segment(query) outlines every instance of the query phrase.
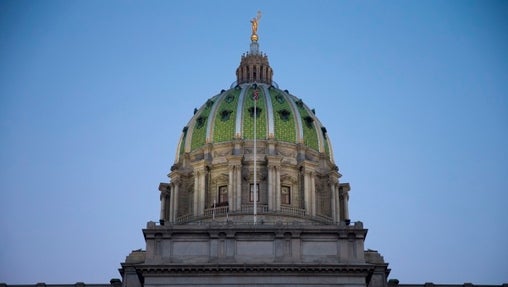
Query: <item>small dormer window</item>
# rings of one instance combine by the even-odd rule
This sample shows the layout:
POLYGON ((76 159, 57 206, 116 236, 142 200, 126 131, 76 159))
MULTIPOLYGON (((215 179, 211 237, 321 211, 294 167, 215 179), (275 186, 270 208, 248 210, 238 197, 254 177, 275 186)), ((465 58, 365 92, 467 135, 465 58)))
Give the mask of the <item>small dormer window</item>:
MULTIPOLYGON (((251 117, 254 117, 254 107, 250 107, 248 110, 249 113, 251 117)), ((262 109, 258 107, 256 109, 256 117, 259 117, 262 111, 262 109)))
POLYGON ((227 103, 231 103, 234 99, 234 95, 228 94, 225 99, 225 100, 227 103))
POLYGON ((278 113, 280 117, 280 119, 284 121, 288 121, 289 119, 290 114, 291 116, 291 112, 286 109, 282 109, 284 110, 279 110, 278 113))
POLYGON ((206 117, 200 116, 196 119, 196 126, 198 129, 203 127, 206 120, 206 117))
POLYGON ((232 111, 230 110, 222 110, 220 113, 220 115, 221 121, 225 121, 229 120, 230 116, 232 113, 232 111))
POLYGON ((312 128, 312 126, 314 119, 310 116, 305 116, 304 118, 305 124, 306 124, 308 128, 312 128))
POLYGON ((279 95, 278 93, 275 97, 276 101, 280 103, 281 104, 283 104, 285 101, 283 96, 279 93, 279 95))

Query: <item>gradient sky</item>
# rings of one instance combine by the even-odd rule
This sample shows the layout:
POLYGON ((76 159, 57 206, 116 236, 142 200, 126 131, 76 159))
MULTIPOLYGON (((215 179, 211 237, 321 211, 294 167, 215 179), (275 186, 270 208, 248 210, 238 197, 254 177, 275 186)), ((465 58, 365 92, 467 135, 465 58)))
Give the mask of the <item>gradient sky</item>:
POLYGON ((249 50, 250 20, 262 9, 259 32, 261 50, 268 54, 277 84, 305 101, 327 128, 344 182, 351 182, 350 214, 353 221, 361 220, 369 230, 365 247, 380 251, 392 270, 390 278, 398 278, 403 283, 451 283, 500 284, 508 281, 508 2, 500 1, 77 1, 0 1, 0 248, 0 283, 105 283, 120 276, 117 270, 130 251, 145 247, 141 230, 149 220, 159 221, 159 182, 166 182, 180 133, 195 109, 233 82, 241 54, 249 50))

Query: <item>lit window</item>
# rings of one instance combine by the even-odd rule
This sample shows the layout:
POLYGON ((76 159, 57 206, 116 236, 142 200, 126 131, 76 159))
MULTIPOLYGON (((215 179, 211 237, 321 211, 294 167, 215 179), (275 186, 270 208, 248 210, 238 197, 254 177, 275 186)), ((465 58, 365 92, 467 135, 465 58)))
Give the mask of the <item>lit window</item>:
POLYGON ((290 187, 288 186, 281 186, 281 204, 283 204, 287 205, 291 204, 291 196, 290 187))
POLYGON ((219 187, 218 200, 219 204, 227 204, 228 202, 228 191, 227 186, 221 186, 219 187))
MULTIPOLYGON (((250 196, 249 198, 250 202, 254 202, 254 184, 250 184, 250 196)), ((260 199, 259 192, 259 184, 256 184, 257 190, 257 202, 259 202, 259 197, 260 199)))

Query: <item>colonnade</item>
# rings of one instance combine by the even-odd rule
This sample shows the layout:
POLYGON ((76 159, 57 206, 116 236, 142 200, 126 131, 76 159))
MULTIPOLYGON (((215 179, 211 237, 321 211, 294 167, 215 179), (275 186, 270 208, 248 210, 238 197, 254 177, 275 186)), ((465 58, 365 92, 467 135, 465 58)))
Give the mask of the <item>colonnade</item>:
MULTIPOLYGON (((332 172, 328 177, 328 188, 331 195, 331 219, 336 223, 349 219, 348 203, 350 186, 346 183, 339 183, 338 178, 340 174, 332 172)), ((162 221, 175 222, 178 216, 179 193, 181 192, 181 181, 179 175, 172 173, 171 178, 171 184, 161 183, 159 189, 161 192, 161 208, 160 217, 162 221)), ((267 156, 267 196, 268 210, 277 212, 281 211, 281 156, 267 156)), ((233 155, 228 158, 228 198, 229 210, 232 212, 241 210, 242 202, 242 157, 233 155)), ((205 191, 210 188, 207 183, 207 178, 209 175, 209 169, 203 164, 194 166, 194 190, 191 203, 193 216, 204 216, 207 200, 205 191)), ((310 216, 314 216, 318 213, 317 209, 316 188, 316 174, 315 167, 308 165, 303 165, 299 172, 303 180, 301 183, 303 186, 303 205, 306 215, 310 216)), ((299 188, 293 184, 290 197, 294 198, 299 188)))

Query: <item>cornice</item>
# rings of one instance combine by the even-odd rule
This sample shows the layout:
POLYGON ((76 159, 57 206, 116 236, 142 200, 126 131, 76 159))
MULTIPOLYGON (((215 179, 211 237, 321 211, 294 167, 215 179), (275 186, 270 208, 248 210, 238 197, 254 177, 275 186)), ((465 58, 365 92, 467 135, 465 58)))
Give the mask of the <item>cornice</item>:
POLYGON ((365 275, 374 271, 376 265, 364 264, 359 265, 339 264, 272 264, 260 263, 258 264, 177 264, 155 265, 138 265, 134 267, 145 276, 150 275, 162 275, 180 273, 197 273, 201 274, 212 273, 265 273, 269 272, 276 273, 299 273, 328 274, 346 273, 349 275, 366 276, 365 275))

